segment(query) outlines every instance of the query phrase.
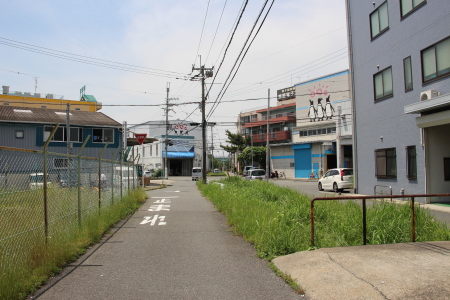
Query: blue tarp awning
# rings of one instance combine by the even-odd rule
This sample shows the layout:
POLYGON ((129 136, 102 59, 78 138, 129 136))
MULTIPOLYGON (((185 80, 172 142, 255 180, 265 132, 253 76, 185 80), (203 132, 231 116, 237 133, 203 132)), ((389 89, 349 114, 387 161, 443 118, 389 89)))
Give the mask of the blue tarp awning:
MULTIPOLYGON (((191 158, 191 159, 195 157, 195 153, 193 152, 180 152, 168 151, 168 158, 182 158, 186 159, 187 158, 191 158)), ((166 153, 164 150, 162 154, 164 158, 166 157, 166 153)))

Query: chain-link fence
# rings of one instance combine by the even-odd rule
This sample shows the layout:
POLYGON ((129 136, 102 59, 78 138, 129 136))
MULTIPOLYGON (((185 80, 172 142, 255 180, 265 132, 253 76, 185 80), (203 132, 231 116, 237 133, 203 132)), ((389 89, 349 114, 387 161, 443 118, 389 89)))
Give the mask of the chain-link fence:
POLYGON ((4 147, 0 147, 0 272, 9 272, 20 266, 20 261, 28 259, 39 249, 47 244, 50 239, 58 239, 80 227, 84 221, 94 214, 99 214, 105 208, 112 205, 116 201, 121 201, 130 191, 138 186, 137 171, 135 165, 131 163, 78 156, 4 147))

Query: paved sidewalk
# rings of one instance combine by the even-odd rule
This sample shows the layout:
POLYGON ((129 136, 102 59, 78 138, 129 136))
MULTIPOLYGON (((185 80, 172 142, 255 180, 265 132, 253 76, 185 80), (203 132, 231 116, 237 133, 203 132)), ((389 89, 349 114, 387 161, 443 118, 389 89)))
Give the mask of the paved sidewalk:
POLYGON ((300 252, 274 259, 274 264, 282 271, 290 275, 305 291, 307 297, 313 300, 320 299, 444 299, 450 299, 450 241, 441 241, 443 242, 410 243, 383 245, 375 245, 329 248, 300 252))
POLYGON ((62 273, 54 277, 43 287, 33 295, 32 299, 49 300, 69 299, 73 300, 98 299, 149 299, 168 300, 203 299, 207 300, 266 299, 304 299, 292 289, 270 269, 267 262, 258 258, 254 247, 241 237, 233 234, 224 215, 218 212, 212 203, 205 199, 190 178, 176 178, 170 184, 166 180, 167 188, 148 191, 149 198, 138 211, 128 219, 118 223, 98 244, 94 245, 80 258, 66 267, 62 273))

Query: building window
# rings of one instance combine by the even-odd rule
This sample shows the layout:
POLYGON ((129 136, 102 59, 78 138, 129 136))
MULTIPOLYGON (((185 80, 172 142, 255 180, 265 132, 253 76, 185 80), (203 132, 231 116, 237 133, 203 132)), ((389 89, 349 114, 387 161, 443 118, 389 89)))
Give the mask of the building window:
POLYGON ((403 60, 404 76, 405 91, 409 91, 413 89, 412 69, 411 62, 411 55, 403 60))
POLYGON ((411 13, 426 3, 426 0, 400 0, 401 10, 401 17, 403 18, 411 13))
POLYGON ((407 152, 407 176, 409 180, 417 180, 417 167, 416 150, 416 146, 409 146, 406 148, 407 152))
POLYGON ((450 158, 444 158, 444 180, 446 181, 450 181, 450 158))
POLYGON ((432 81, 432 80, 444 77, 450 75, 450 38, 446 38, 446 39, 435 44, 426 49, 421 51, 422 65, 422 82, 425 83, 432 81))
POLYGON ((251 115, 251 120, 253 121, 257 121, 258 117, 257 119, 257 114, 253 114, 255 115, 251 115))
POLYGON ((336 133, 336 127, 330 127, 332 128, 327 128, 327 134, 331 134, 336 133))
POLYGON ((370 17, 371 33, 372 40, 374 39, 389 29, 388 12, 387 0, 383 4, 378 7, 375 11, 371 13, 370 17))
POLYGON ((150 156, 153 156, 153 148, 151 144, 150 147, 150 156))
POLYGON ((67 169, 69 166, 69 162, 67 158, 56 158, 53 160, 54 166, 54 168, 59 169, 67 169))
POLYGON ((15 133, 15 138, 19 139, 23 139, 24 137, 24 131, 22 130, 16 130, 15 133))
POLYGON ((250 122, 250 116, 244 116, 246 117, 241 117, 241 123, 246 123, 250 122))
POLYGON ((109 142, 110 143, 114 143, 114 133, 113 129, 93 129, 93 140, 92 138, 93 143, 105 143, 109 142))
POLYGON ((389 67, 377 73, 373 76, 374 86, 374 91, 375 101, 379 101, 393 96, 393 86, 392 71, 392 67, 389 67))
POLYGON ((376 172, 375 177, 385 179, 397 179, 396 156, 396 148, 390 148, 388 149, 379 149, 375 150, 376 172))
MULTIPOLYGON (((66 127, 64 126, 60 126, 56 131, 52 139, 52 141, 57 142, 67 142, 67 134, 66 127)), ((70 127, 70 141, 73 142, 83 142, 82 137, 83 137, 82 132, 82 128, 74 127, 70 127)), ((46 141, 50 135, 54 127, 46 126, 44 128, 44 133, 43 140, 46 141)))

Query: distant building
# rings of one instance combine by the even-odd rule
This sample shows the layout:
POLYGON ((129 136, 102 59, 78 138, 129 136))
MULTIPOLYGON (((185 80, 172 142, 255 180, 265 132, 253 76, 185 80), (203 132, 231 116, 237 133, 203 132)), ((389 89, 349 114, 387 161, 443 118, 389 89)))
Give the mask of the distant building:
POLYGON ((351 103, 349 95, 349 71, 345 70, 318 78, 295 84, 295 126, 292 126, 292 138, 289 144, 271 145, 271 161, 273 169, 285 172, 288 177, 299 178, 308 178, 314 172, 315 176, 319 175, 319 170, 325 171, 338 166, 345 167, 352 167, 352 141, 351 118, 351 103))
MULTIPOLYGON (((450 129, 450 19, 448 15, 450 4, 448 0, 394 0, 367 2, 356 0, 347 0, 348 29, 354 105, 355 113, 354 117, 356 157, 355 156, 356 171, 355 182, 358 193, 371 194, 390 186, 395 194, 404 194, 445 193, 450 192, 450 141, 448 137, 450 129)), ((429 198, 420 201, 450 201, 450 199, 429 198)))
MULTIPOLYGON (((169 126, 167 138, 168 143, 167 148, 167 167, 169 176, 190 176, 193 167, 202 167, 203 154, 201 125, 199 124, 178 120, 169 120, 169 126)), ((149 171, 157 169, 165 169, 165 164, 166 152, 165 148, 166 136, 166 129, 165 121, 151 121, 129 127, 129 137, 136 133, 145 133, 149 137, 157 140, 152 143, 134 147, 135 155, 139 154, 142 159, 140 161, 143 165, 145 171, 149 171)), ((207 158, 207 166, 210 167, 209 159, 207 158)), ((207 149, 208 154, 211 149, 207 149)))
MULTIPOLYGON (((122 148, 122 125, 113 119, 98 111, 102 107, 91 95, 88 101, 82 101, 55 99, 48 97, 43 99, 39 94, 23 93, 15 92, 10 94, 8 86, 3 86, 3 92, 0 96, 0 146, 20 148, 31 150, 41 150, 55 125, 60 125, 48 147, 49 152, 67 154, 68 149, 67 144, 68 138, 67 125, 70 125, 70 138, 72 153, 76 154, 86 138, 90 137, 81 155, 89 157, 98 157, 104 146, 109 143, 101 158, 111 159, 117 148, 122 148)), ((120 150, 115 158, 120 159, 120 150)))

